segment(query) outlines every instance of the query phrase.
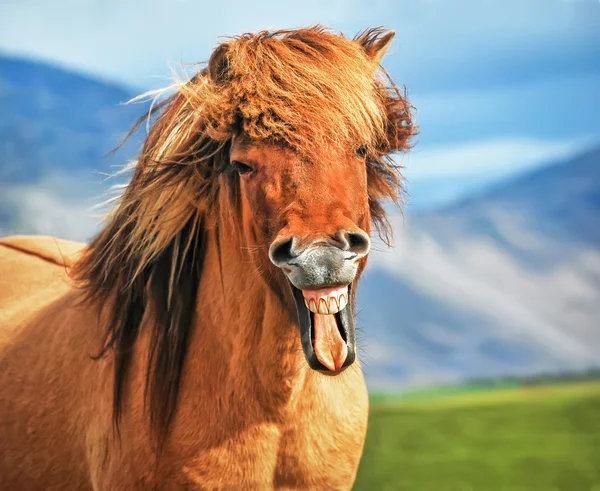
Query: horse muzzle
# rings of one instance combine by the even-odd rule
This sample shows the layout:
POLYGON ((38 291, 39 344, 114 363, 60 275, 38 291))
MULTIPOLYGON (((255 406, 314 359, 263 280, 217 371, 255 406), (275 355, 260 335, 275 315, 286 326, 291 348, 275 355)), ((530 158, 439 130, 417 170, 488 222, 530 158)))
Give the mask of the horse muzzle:
POLYGON ((319 240, 311 243, 301 249, 295 238, 276 241, 270 246, 269 255, 272 262, 284 272, 291 284, 297 311, 302 347, 309 366, 314 369, 329 372, 337 372, 352 364, 356 358, 356 337, 354 315, 353 285, 358 269, 358 261, 368 253, 370 242, 366 233, 362 231, 352 232, 341 231, 330 241, 319 240))
POLYGON ((345 251, 329 245, 315 245, 309 247, 298 256, 282 265, 282 269, 292 284, 297 288, 303 290, 312 290, 330 286, 349 285, 354 279, 357 272, 357 261, 358 255, 350 251, 345 251))

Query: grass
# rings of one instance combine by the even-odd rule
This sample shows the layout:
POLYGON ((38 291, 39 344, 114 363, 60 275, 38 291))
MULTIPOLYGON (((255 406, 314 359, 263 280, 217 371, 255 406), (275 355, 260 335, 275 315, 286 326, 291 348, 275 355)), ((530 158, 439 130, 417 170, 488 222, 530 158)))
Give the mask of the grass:
POLYGON ((480 392, 460 393, 387 402, 383 399, 372 404, 366 444, 354 490, 468 491, 600 491, 600 382, 545 387, 511 388, 485 393, 480 392))
POLYGON ((411 390, 406 392, 396 393, 382 393, 380 392, 370 393, 370 399, 372 403, 406 402, 407 401, 426 401, 443 397, 477 393, 482 392, 487 394, 493 391, 511 389, 521 387, 516 383, 503 383, 492 385, 476 385, 472 384, 458 385, 452 385, 437 387, 431 387, 411 390))

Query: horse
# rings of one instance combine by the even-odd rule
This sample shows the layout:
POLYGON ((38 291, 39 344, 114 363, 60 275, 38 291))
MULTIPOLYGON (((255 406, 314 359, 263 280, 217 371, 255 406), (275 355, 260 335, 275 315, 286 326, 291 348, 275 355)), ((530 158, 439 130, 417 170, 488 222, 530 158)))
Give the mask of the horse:
POLYGON ((15 236, 0 240, 0 490, 269 489, 350 489, 355 479, 366 435, 368 414, 368 394, 357 354, 355 315, 356 287, 366 264, 374 232, 389 242, 391 233, 384 206, 387 201, 402 203, 403 179, 393 153, 406 151, 415 132, 412 105, 380 64, 395 32, 373 27, 351 38, 321 26, 253 33, 225 39, 213 50, 207 63, 192 76, 175 83, 132 128, 132 133, 146 122, 147 132, 139 156, 97 235, 87 245, 51 237, 15 236))

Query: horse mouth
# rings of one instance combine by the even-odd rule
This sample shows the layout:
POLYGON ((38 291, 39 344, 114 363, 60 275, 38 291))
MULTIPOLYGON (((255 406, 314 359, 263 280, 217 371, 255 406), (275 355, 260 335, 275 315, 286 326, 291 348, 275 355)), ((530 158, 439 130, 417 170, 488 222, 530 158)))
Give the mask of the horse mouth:
POLYGON ((312 369, 330 372, 337 372, 350 365, 355 361, 355 329, 351 298, 352 292, 352 285, 316 290, 300 290, 292 285, 298 315, 302 347, 308 364, 312 369))

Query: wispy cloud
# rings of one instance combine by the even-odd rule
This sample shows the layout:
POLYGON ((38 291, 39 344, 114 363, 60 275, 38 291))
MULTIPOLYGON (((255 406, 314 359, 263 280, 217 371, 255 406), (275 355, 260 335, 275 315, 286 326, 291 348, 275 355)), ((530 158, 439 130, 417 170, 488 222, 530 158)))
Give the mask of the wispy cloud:
POLYGON ((164 81, 153 77, 169 77, 168 66, 182 62, 198 62, 207 59, 211 50, 222 36, 234 35, 262 29, 291 27, 323 23, 339 28, 356 8, 356 2, 336 0, 327 3, 314 0, 288 3, 272 0, 253 2, 230 0, 222 2, 210 2, 155 0, 148 2, 141 0, 114 0, 75 2, 64 0, 49 3, 42 0, 31 0, 27 2, 9 2, 0 7, 0 49, 53 60, 63 65, 98 74, 104 77, 143 87, 163 85, 164 81))
POLYGON ((99 230, 100 220, 98 216, 99 212, 94 210, 94 204, 99 202, 101 192, 99 183, 95 185, 87 184, 90 178, 80 175, 65 175, 53 173, 44 177, 41 181, 32 184, 11 186, 2 190, 0 204, 4 209, 9 210, 14 217, 14 222, 9 224, 3 232, 7 234, 35 234, 50 235, 73 240, 87 241, 99 230))
POLYGON ((384 0, 350 0, 287 2, 268 0, 257 2, 234 0, 215 2, 156 0, 55 1, 35 0, 22 1, 10 0, 0 6, 0 48, 55 60, 61 63, 134 84, 151 84, 150 75, 167 75, 166 65, 181 60, 193 62, 205 59, 219 36, 237 34, 257 29, 293 27, 320 23, 344 30, 349 36, 368 26, 384 25, 399 32, 386 65, 402 80, 428 90, 505 83, 509 80, 529 78, 534 74, 576 71, 591 64, 600 50, 600 33, 597 28, 600 17, 600 4, 591 0, 508 0, 500 2, 426 0, 421 2, 384 0))
POLYGON ((492 212, 490 218, 507 237, 532 251, 553 251, 556 260, 543 270, 524 266, 506 250, 487 238, 460 236, 452 246, 441 243, 429 235, 411 227, 404 228, 399 220, 395 222, 398 237, 396 250, 373 254, 371 268, 380 268, 397 275, 413 287, 438 301, 478 315, 490 325, 502 326, 495 336, 535 343, 571 369, 598 362, 598 353, 594 348, 600 339, 594 324, 598 309, 596 301, 600 276, 600 255, 597 250, 581 248, 570 254, 546 237, 536 236, 521 223, 519 217, 511 216, 510 230, 506 229, 506 216, 500 222, 492 212))
POLYGON ((435 146, 415 147, 412 152, 403 157, 402 161, 406 168, 406 177, 411 180, 464 177, 478 175, 484 175, 490 178, 503 177, 548 163, 559 161, 589 147, 596 140, 592 138, 578 138, 560 141, 513 137, 435 146))
MULTIPOLYGON (((459 90, 448 89, 412 94, 411 100, 417 109, 416 118, 421 130, 419 141, 451 142, 502 137, 526 136, 541 139, 564 140, 592 133, 600 136, 600 118, 596 117, 600 109, 600 65, 594 64, 584 73, 567 73, 558 71, 551 75, 538 75, 537 79, 496 85, 476 89, 465 87, 459 90)), ((524 66, 523 71, 534 70, 524 66)))

